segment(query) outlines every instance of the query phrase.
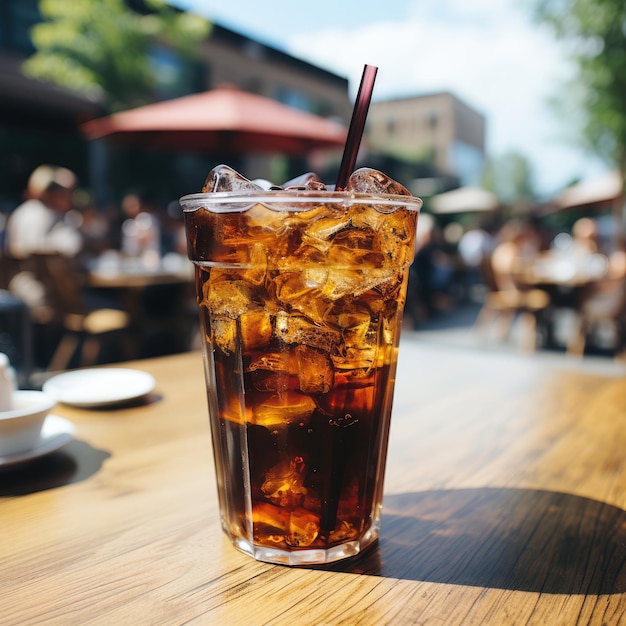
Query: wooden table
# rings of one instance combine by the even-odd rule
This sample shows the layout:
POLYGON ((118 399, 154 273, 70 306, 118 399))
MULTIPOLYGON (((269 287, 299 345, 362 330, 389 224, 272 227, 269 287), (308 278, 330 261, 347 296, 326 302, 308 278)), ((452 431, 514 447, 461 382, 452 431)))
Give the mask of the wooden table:
POLYGON ((193 267, 190 262, 181 267, 172 270, 162 269, 149 270, 139 269, 126 269, 117 271, 95 270, 89 273, 89 283, 91 287, 115 289, 140 289, 155 286, 192 283, 194 278, 193 267))
POLYGON ((605 277, 608 269, 608 259, 603 254, 594 254, 582 259, 563 257, 547 252, 541 254, 531 262, 523 265, 521 269, 523 281, 532 285, 551 285, 566 288, 575 288, 584 287, 605 277))
POLYGON ((54 412, 74 421, 77 438, 63 450, 24 467, 0 473, 0 624, 33 624, 285 624, 626 624, 626 380, 557 369, 536 358, 429 347, 407 339, 402 346, 387 470, 385 510, 380 541, 357 559, 324 567, 296 569, 257 562, 233 549, 220 532, 200 355, 191 353, 134 363, 157 378, 156 392, 145 402, 116 410, 83 410, 59 405, 54 412))
MULTIPOLYGON (((521 265, 515 279, 524 288, 537 288, 546 292, 550 299, 550 305, 543 315, 538 316, 538 322, 545 347, 550 348, 558 347, 556 327, 558 323, 558 311, 568 310, 578 317, 586 301, 597 291, 598 287, 606 276, 608 268, 608 259, 603 254, 595 254, 582 258, 562 256, 551 252, 546 252, 541 254, 531 262, 521 265)), ((571 352, 578 336, 577 329, 571 329, 569 337, 564 338, 567 350, 571 352)))
POLYGON ((185 259, 182 265, 170 269, 166 268, 144 269, 140 267, 122 267, 116 270, 94 270, 89 273, 88 285, 98 296, 116 303, 130 315, 132 335, 131 340, 133 358, 150 356, 188 349, 191 335, 190 326, 195 326, 197 317, 193 265, 185 259), (169 349, 154 353, 154 346, 164 346, 169 349))

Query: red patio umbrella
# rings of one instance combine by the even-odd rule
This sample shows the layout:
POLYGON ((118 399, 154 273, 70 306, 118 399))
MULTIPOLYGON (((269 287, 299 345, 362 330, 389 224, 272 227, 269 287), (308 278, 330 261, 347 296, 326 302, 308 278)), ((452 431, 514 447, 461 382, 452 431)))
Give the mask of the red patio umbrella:
POLYGON ((262 96, 244 92, 232 86, 224 86, 209 91, 144 106, 86 122, 80 128, 89 139, 109 138, 113 140, 143 147, 221 153, 275 153, 304 154, 314 149, 343 147, 348 130, 342 125, 313 114, 302 111, 262 96))

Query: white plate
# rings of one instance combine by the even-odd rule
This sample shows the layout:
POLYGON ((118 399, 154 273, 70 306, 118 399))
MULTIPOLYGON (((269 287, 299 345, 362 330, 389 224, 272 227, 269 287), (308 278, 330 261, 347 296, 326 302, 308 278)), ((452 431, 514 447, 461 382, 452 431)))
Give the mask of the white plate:
POLYGON ((58 450, 72 441, 75 430, 74 426, 69 420, 50 414, 46 418, 42 427, 40 438, 33 448, 17 453, 0 456, 0 467, 6 466, 34 459, 58 450))
POLYGON ((151 392, 155 386, 155 378, 148 373, 138 370, 123 368, 95 368, 72 371, 51 378, 44 383, 43 390, 53 396, 60 402, 81 407, 93 407, 110 405, 125 402, 139 398, 151 392))

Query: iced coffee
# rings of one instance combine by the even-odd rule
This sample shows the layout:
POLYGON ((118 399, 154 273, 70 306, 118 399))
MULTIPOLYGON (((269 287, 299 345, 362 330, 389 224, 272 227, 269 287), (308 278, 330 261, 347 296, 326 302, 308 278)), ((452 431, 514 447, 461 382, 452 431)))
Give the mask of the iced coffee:
POLYGON ((223 165, 211 171, 202 193, 182 198, 190 258, 194 263, 204 349, 209 408, 222 526, 234 545, 260 560, 294 565, 328 562, 356 554, 378 537, 383 480, 401 320, 406 294, 408 267, 413 258, 417 216, 421 203, 404 188, 375 170, 356 170, 341 193, 330 190, 314 175, 306 175, 281 187, 261 188, 223 165))

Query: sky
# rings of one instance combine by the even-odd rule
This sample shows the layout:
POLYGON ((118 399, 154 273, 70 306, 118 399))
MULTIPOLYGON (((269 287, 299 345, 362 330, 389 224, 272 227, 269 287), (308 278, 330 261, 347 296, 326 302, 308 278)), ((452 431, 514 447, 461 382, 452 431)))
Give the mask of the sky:
POLYGON ((568 60, 564 42, 557 42, 548 30, 532 22, 525 0, 311 0, 304 2, 289 0, 171 0, 172 4, 192 10, 226 27, 348 78, 351 98, 355 98, 364 64, 378 65, 373 100, 448 91, 485 116, 487 121, 487 155, 497 157, 512 151, 523 154, 531 164, 536 190, 544 197, 551 196, 576 179, 590 179, 607 168, 597 159, 577 146, 575 124, 554 109, 551 100, 559 97, 567 80, 575 77, 575 68, 568 60))

